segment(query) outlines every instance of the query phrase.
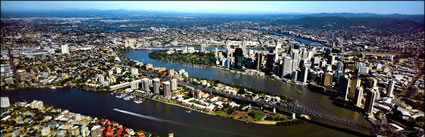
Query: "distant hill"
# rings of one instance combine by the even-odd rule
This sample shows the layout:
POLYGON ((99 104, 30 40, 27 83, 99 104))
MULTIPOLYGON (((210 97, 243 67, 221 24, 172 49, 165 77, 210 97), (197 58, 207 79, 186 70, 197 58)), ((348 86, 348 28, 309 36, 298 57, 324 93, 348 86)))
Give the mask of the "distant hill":
POLYGON ((404 30, 411 30, 424 31, 424 23, 411 20, 411 19, 400 18, 388 17, 348 17, 326 16, 319 17, 315 16, 307 16, 298 19, 288 20, 283 19, 281 20, 276 20, 276 24, 296 25, 300 25, 307 28, 322 28, 335 29, 348 28, 352 26, 361 26, 375 28, 383 30, 401 31, 404 30))

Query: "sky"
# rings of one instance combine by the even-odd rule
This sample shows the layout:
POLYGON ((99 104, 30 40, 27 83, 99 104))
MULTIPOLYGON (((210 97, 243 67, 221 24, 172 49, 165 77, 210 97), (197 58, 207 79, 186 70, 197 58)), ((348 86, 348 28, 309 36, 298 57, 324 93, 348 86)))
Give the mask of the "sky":
POLYGON ((232 12, 251 13, 255 12, 268 13, 339 13, 343 12, 354 13, 367 13, 388 14, 392 14, 396 13, 401 14, 424 14, 424 1, 318 1, 239 1, 1 1, 1 11, 15 11, 24 10, 47 9, 53 9, 57 10, 68 9, 87 9, 110 10, 124 9, 129 10, 170 11, 195 12, 232 12))

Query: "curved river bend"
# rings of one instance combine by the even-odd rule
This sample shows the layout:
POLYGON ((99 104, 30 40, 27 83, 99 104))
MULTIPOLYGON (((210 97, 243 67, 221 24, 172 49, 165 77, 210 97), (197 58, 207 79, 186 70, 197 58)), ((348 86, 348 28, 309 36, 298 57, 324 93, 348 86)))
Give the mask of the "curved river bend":
MULTIPOLYGON (((1 91, 1 96, 8 96, 12 100, 41 100, 48 105, 52 105, 85 115, 89 115, 107 118, 118 122, 135 129, 140 129, 166 137, 168 133, 173 132, 176 137, 231 137, 236 136, 259 137, 302 136, 304 137, 329 136, 353 136, 355 135, 309 123, 305 123, 292 126, 275 126, 251 124, 244 124, 243 122, 221 118, 192 111, 192 113, 186 113, 186 109, 175 106, 153 101, 146 100, 141 104, 137 104, 131 101, 126 101, 106 93, 87 92, 77 88, 67 89, 28 89, 12 91, 1 91), (131 114, 114 111, 115 108, 131 112, 131 114)), ((259 89, 269 92, 284 94, 292 98, 297 99, 308 106, 316 110, 353 120, 365 120, 359 113, 334 105, 329 99, 329 97, 312 91, 304 87, 290 84, 284 84, 276 80, 268 78, 241 74, 237 74, 224 70, 207 67, 201 67, 179 64, 174 64, 151 59, 148 56, 151 50, 136 50, 125 54, 126 57, 146 63, 150 63, 157 67, 164 67, 177 70, 184 69, 188 72, 190 76, 211 79, 259 89)))

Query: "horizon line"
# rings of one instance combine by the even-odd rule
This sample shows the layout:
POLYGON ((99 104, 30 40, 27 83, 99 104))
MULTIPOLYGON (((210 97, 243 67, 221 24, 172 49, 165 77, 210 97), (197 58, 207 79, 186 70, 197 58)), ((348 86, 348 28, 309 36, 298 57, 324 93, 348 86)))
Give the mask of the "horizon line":
POLYGON ((82 11, 86 10, 107 11, 125 11, 146 12, 166 12, 187 13, 192 13, 213 14, 290 14, 299 15, 318 14, 365 14, 386 15, 425 15, 425 13, 423 14, 416 14, 396 13, 388 13, 384 14, 380 13, 364 12, 319 12, 315 13, 311 12, 283 12, 263 11, 255 11, 235 10, 157 10, 137 9, 99 9, 89 8, 85 9, 79 8, 54 9, 49 9, 46 8, 42 9, 26 9, 10 10, 12 9, 5 10, 1 10, 2 14, 4 12, 18 12, 39 11, 47 11, 45 10, 58 11, 77 10, 82 11))

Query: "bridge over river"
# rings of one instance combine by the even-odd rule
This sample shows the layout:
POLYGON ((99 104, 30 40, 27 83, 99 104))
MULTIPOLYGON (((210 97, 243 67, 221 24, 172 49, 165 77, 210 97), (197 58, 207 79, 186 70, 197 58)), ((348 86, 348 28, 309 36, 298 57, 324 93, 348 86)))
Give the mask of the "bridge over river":
POLYGON ((370 124, 370 123, 361 122, 350 120, 345 119, 340 117, 324 113, 314 110, 298 101, 297 100, 289 102, 276 104, 263 102, 261 101, 256 101, 249 98, 235 95, 233 95, 221 92, 208 88, 199 87, 190 83, 185 82, 183 81, 179 81, 179 84, 196 89, 198 89, 211 94, 214 94, 228 98, 234 99, 254 105, 261 106, 269 108, 274 108, 291 113, 302 114, 308 115, 312 120, 323 120, 343 125, 350 127, 368 131, 372 131, 373 130, 370 124))

